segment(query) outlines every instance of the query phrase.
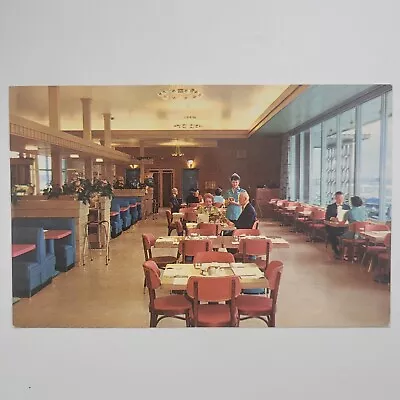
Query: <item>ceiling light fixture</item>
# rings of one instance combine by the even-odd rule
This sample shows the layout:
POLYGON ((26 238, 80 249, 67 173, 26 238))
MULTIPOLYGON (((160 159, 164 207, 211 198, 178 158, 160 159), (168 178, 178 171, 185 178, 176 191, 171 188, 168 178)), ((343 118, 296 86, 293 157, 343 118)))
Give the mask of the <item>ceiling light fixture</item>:
POLYGON ((95 161, 99 163, 102 163, 103 161, 103 159, 101 158, 96 158, 96 160, 95 161))
POLYGON ((177 129, 198 129, 203 128, 203 126, 199 124, 175 124, 173 127, 177 129))
POLYGON ((38 146, 34 145, 26 145, 25 148, 25 150, 32 151, 36 151, 38 150, 38 146))
POLYGON ((181 152, 180 148, 181 147, 177 144, 175 148, 175 152, 171 153, 172 157, 181 157, 185 155, 181 152))
POLYGON ((176 100, 181 99, 186 100, 199 98, 203 95, 202 94, 201 92, 194 88, 173 87, 159 92, 156 94, 163 100, 176 100))
POLYGON ((77 154, 70 154, 70 158, 75 158, 75 159, 79 158, 79 155, 77 154))

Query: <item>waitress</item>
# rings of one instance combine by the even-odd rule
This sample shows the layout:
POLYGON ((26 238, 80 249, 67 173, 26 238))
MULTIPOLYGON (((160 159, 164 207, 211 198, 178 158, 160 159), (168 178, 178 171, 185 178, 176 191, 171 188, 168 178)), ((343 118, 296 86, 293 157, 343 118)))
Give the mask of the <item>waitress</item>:
POLYGON ((241 192, 245 192, 245 190, 239 187, 240 181, 240 176, 235 173, 230 177, 231 184, 231 188, 226 192, 224 196, 226 207, 226 216, 231 222, 235 223, 238 219, 242 211, 242 208, 239 203, 239 195, 241 192))

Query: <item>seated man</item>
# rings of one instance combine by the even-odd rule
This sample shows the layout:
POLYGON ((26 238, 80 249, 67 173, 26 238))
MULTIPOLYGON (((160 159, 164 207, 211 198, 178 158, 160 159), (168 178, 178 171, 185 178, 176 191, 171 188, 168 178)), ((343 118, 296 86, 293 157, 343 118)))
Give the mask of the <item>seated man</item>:
POLYGON ((188 205, 192 203, 199 203, 200 201, 199 197, 199 193, 198 189, 191 188, 190 192, 186 199, 186 202, 188 205))
MULTIPOLYGON (((343 211, 347 211, 351 208, 346 204, 344 204, 344 197, 343 192, 339 191, 335 193, 335 203, 328 205, 325 215, 325 220, 330 221, 338 221, 338 217, 343 214, 343 211)), ((340 259, 338 246, 339 244, 339 236, 343 235, 345 231, 345 227, 334 227, 326 226, 326 229, 329 243, 330 243, 336 259, 340 259)))
POLYGON ((178 198, 178 190, 177 188, 173 188, 172 191, 172 195, 169 203, 171 210, 172 213, 178 213, 182 203, 182 198, 178 198))
POLYGON ((246 190, 239 193, 239 203, 242 208, 242 211, 238 219, 234 223, 230 221, 227 223, 231 226, 235 226, 238 229, 252 229, 253 225, 257 218, 255 209, 249 201, 249 195, 246 190))

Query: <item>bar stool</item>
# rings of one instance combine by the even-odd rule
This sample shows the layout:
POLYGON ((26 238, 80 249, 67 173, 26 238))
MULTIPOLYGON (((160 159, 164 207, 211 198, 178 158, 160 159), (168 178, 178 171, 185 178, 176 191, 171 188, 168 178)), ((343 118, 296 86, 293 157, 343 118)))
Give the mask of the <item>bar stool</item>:
POLYGON ((110 225, 109 221, 105 220, 100 220, 100 210, 97 210, 97 219, 87 222, 85 228, 85 232, 83 248, 83 254, 82 258, 84 266, 85 264, 86 247, 88 248, 91 261, 93 261, 93 249, 90 243, 89 238, 89 228, 93 228, 96 227, 98 232, 103 233, 103 237, 105 245, 106 253, 106 258, 105 262, 106 266, 110 260, 110 253, 109 249, 110 239, 110 225))

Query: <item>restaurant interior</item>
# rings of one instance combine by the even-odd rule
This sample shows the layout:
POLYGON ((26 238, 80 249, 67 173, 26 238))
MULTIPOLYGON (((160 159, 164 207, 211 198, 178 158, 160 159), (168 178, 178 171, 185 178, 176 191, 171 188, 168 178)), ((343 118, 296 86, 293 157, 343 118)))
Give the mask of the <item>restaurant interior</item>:
POLYGON ((10 128, 11 225, 13 326, 23 328, 185 328, 208 327, 254 328, 287 327, 387 327, 390 323, 391 213, 392 201, 392 86, 384 85, 144 85, 140 86, 17 86, 9 88, 10 128))

